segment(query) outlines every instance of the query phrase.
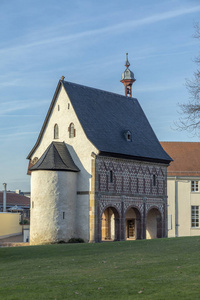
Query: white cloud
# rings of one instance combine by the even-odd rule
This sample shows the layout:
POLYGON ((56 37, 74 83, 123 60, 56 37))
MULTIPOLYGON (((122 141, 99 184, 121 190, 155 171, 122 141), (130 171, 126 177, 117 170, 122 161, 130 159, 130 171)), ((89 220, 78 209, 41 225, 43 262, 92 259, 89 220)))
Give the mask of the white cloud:
MULTIPOLYGON (((32 106, 32 101, 28 101, 29 100, 25 101, 17 101, 7 102, 1 103, 1 108, 0 115, 3 116, 9 113, 15 112, 29 108, 33 107, 32 106)), ((34 108, 36 107, 40 107, 49 103, 49 100, 44 100, 42 101, 34 101, 34 108)), ((24 114, 23 115, 24 117, 24 114)))
MULTIPOLYGON (((81 32, 64 35, 54 37, 50 37, 46 39, 44 38, 27 43, 18 45, 11 47, 3 48, 0 50, 0 54, 8 54, 10 52, 14 53, 19 52, 23 50, 30 49, 40 46, 65 42, 71 42, 75 40, 82 39, 88 37, 94 36, 98 36, 102 34, 106 35, 115 34, 120 32, 121 33, 128 30, 132 30, 141 26, 160 22, 174 18, 189 14, 195 13, 200 11, 200 5, 196 6, 190 7, 184 7, 180 9, 170 11, 149 16, 142 19, 135 20, 119 23, 111 26, 103 27, 98 29, 88 30, 81 32)), ((36 36, 33 32, 32 35, 36 36)), ((53 35, 55 33, 52 31, 53 35)), ((42 32, 40 35, 41 36, 42 32)))
POLYGON ((38 135, 38 132, 34 131, 30 132, 32 131, 26 131, 21 132, 9 133, 4 135, 0 135, 0 139, 9 139, 10 141, 11 137, 13 139, 20 139, 27 138, 27 136, 34 135, 38 135))

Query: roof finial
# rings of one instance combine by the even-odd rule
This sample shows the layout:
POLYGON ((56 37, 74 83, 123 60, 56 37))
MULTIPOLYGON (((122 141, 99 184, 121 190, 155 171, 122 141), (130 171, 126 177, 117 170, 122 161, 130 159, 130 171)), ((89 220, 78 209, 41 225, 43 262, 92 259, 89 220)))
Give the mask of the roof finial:
POLYGON ((127 68, 131 65, 130 64, 128 60, 128 53, 126 53, 126 60, 125 65, 127 68))
POLYGON ((125 63, 126 69, 122 74, 121 81, 124 85, 125 89, 125 96, 133 97, 132 96, 132 86, 133 82, 137 79, 134 78, 134 74, 129 68, 130 64, 128 60, 128 53, 126 53, 126 61, 125 63))
POLYGON ((63 76, 62 75, 61 80, 64 80, 65 78, 65 76, 63 76))

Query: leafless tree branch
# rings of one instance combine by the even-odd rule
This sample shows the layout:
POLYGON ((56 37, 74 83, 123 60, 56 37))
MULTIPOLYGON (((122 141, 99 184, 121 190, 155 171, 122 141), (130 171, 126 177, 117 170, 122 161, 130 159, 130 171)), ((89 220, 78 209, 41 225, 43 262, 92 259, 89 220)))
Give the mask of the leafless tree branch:
MULTIPOLYGON (((186 87, 189 93, 190 97, 188 102, 184 104, 178 104, 179 108, 179 113, 181 116, 178 122, 175 123, 177 129, 180 130, 186 130, 190 132, 194 132, 196 134, 200 133, 200 68, 198 68, 200 64, 200 55, 198 55, 194 60, 197 65, 197 68, 192 79, 186 79, 186 87)), ((194 26, 195 30, 194 38, 196 38, 200 40, 200 27, 198 23, 197 22, 194 26)))

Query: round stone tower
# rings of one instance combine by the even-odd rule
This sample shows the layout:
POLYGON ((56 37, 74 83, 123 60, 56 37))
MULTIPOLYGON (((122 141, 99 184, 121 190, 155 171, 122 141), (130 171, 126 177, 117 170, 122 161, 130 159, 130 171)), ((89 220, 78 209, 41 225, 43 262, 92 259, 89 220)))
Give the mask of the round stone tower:
POLYGON ((34 244, 57 243, 62 241, 67 242, 70 238, 75 237, 75 214, 76 206, 77 184, 77 173, 79 170, 74 163, 66 146, 65 143, 56 142, 52 142, 43 155, 30 170, 31 172, 31 215, 30 238, 30 244, 34 245, 34 244))

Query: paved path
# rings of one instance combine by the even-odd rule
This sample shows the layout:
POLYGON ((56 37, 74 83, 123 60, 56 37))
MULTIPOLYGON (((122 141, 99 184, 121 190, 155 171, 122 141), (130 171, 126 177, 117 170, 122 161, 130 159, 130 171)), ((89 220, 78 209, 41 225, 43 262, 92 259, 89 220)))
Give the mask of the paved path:
POLYGON ((8 237, 6 238, 0 239, 0 244, 4 243, 4 242, 8 243, 6 242, 23 242, 23 235, 17 235, 15 236, 8 237))
POLYGON ((23 240, 23 235, 16 235, 18 236, 7 237, 9 238, 0 239, 0 247, 10 247, 23 246, 27 246, 30 244, 28 243, 24 243, 23 240))

